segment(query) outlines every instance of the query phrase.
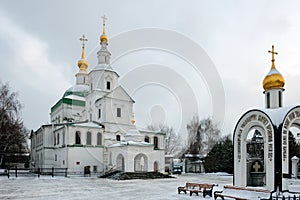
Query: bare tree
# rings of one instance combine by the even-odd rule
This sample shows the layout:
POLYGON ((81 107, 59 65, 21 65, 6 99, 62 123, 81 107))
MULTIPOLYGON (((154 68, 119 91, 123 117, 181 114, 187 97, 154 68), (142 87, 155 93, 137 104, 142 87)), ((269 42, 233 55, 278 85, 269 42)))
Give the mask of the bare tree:
POLYGON ((208 153, 219 139, 220 130, 218 128, 217 124, 213 122, 211 118, 207 118, 200 121, 198 116, 194 116, 193 118, 187 126, 188 134, 188 152, 191 153, 198 154, 202 154, 204 155, 208 153))
POLYGON ((182 140, 180 136, 181 135, 176 134, 173 128, 173 127, 168 126, 163 124, 158 124, 160 125, 150 125, 147 127, 149 130, 158 131, 162 132, 166 134, 165 139, 165 154, 168 155, 177 155, 180 151, 182 148, 182 140))
POLYGON ((10 152, 14 151, 21 145, 25 143, 26 135, 22 133, 25 131, 22 120, 19 117, 19 113, 21 108, 21 104, 17 98, 17 93, 11 92, 8 84, 2 84, 0 81, 0 157, 1 155, 0 162, 0 166, 3 166, 3 160, 6 154, 10 152))

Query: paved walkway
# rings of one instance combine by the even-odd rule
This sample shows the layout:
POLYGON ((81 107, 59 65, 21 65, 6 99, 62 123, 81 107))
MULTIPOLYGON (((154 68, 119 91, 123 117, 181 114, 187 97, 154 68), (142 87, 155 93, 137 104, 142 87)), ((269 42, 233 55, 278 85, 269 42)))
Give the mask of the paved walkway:
MULTIPOLYGON (((5 177, 0 177, 0 199, 27 199, 34 200, 41 199, 58 200, 101 199, 106 199, 111 200, 115 199, 122 200, 140 199, 151 200, 168 200, 173 199, 177 200, 186 199, 204 199, 201 195, 198 197, 194 195, 191 197, 187 194, 177 194, 177 186, 183 186, 187 182, 212 183, 217 184, 221 187, 224 185, 232 185, 232 176, 217 174, 182 174, 173 179, 130 180, 120 181, 90 177, 74 177, 70 178, 58 177, 51 178, 51 177, 42 176, 38 179, 37 177, 21 177, 8 179, 5 177)), ((206 200, 213 199, 206 196, 206 200)))

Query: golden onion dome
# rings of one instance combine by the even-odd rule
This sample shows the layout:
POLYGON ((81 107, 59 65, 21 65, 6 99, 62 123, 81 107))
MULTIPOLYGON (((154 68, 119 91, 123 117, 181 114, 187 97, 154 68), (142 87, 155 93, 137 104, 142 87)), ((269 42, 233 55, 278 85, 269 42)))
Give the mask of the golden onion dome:
POLYGON ((274 54, 277 54, 277 52, 274 52, 274 46, 272 46, 272 51, 269 51, 269 53, 272 53, 272 64, 271 69, 264 79, 263 82, 263 86, 264 90, 277 89, 281 89, 284 87, 285 83, 285 81, 283 77, 279 71, 275 68, 275 63, 274 54))
POLYGON ((100 37, 100 41, 102 42, 106 42, 107 44, 108 40, 108 36, 104 34, 103 33, 100 37))
POLYGON ((82 59, 78 61, 78 66, 81 71, 86 71, 88 67, 88 62, 86 60, 82 59))
POLYGON ((278 71, 276 68, 272 68, 268 74, 266 76, 263 81, 263 86, 264 90, 277 89, 282 89, 284 87, 285 83, 285 81, 283 77, 278 71))

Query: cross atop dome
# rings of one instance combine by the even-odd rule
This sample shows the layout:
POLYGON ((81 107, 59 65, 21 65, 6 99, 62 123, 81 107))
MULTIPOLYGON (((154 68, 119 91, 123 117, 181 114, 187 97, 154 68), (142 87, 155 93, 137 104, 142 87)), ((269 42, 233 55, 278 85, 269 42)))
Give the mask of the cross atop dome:
POLYGON ((84 33, 83 36, 78 40, 82 41, 82 55, 81 59, 84 59, 85 57, 84 50, 85 42, 89 40, 85 37, 84 33))
POLYGON ((277 55, 278 53, 279 52, 275 52, 274 49, 274 45, 272 45, 272 49, 270 52, 270 50, 267 52, 272 54, 272 61, 271 59, 272 63, 272 69, 276 68, 275 67, 275 63, 274 65, 275 59, 274 55, 277 55))
POLYGON ((78 66, 80 70, 81 71, 87 72, 86 71, 88 67, 88 63, 85 59, 85 54, 84 50, 85 42, 87 42, 88 41, 84 34, 83 34, 81 38, 79 39, 82 43, 82 51, 81 60, 78 61, 78 66))
POLYGON ((105 35, 106 33, 106 26, 105 28, 106 24, 105 23, 108 18, 104 15, 101 17, 103 21, 103 33, 101 34, 105 35))
POLYGON ((106 34, 106 20, 108 19, 105 15, 101 17, 103 21, 102 26, 102 36, 101 34, 100 38, 101 44, 103 42, 107 43, 108 41, 108 36, 106 34))

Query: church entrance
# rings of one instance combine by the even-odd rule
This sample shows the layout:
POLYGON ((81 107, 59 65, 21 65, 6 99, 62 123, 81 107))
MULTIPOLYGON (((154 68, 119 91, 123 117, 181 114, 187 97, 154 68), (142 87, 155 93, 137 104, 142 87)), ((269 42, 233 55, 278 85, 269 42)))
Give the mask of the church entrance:
POLYGON ((116 161, 117 165, 117 169, 121 171, 125 171, 124 158, 125 157, 121 154, 120 153, 117 157, 117 163, 116 161))
POLYGON ((146 155, 141 153, 137 155, 136 155, 134 159, 134 170, 135 172, 139 172, 148 171, 148 159, 146 155))
POLYGON ((247 165, 246 163, 247 169, 247 186, 264 186, 265 184, 265 173, 264 169, 265 169, 264 165, 265 161, 264 152, 264 138, 262 133, 263 129, 256 127, 258 128, 254 128, 248 133, 247 138, 247 144, 246 142, 247 148, 247 165))

